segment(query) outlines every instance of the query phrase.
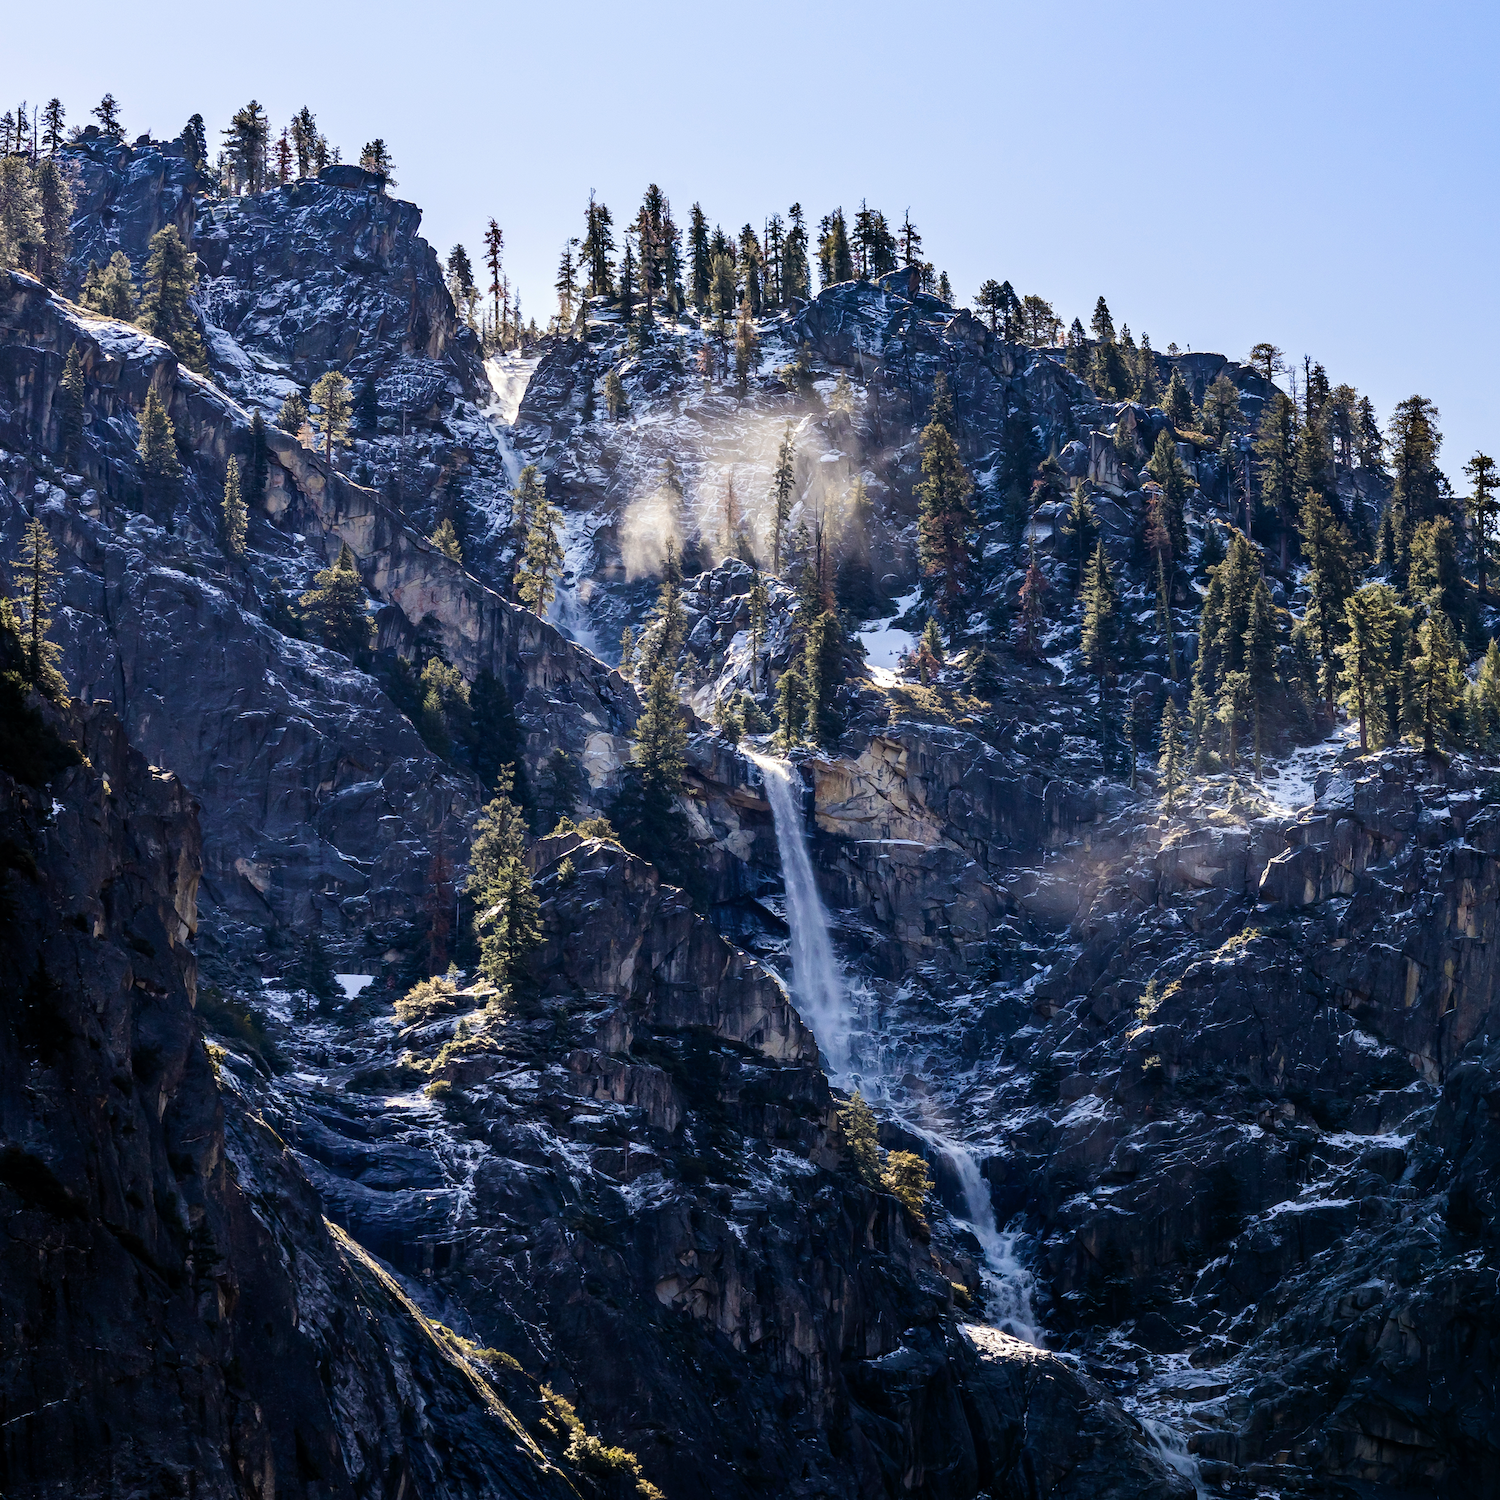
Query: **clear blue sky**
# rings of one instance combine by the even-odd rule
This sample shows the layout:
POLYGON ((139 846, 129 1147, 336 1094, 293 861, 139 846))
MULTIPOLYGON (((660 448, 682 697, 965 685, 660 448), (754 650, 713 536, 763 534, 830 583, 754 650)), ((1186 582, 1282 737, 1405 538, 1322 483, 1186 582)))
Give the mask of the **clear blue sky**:
POLYGON ((896 220, 909 205, 931 257, 966 300, 987 275, 1045 295, 1066 318, 1087 313, 1102 291, 1117 318, 1154 341, 1240 354, 1265 337, 1371 394, 1383 419, 1395 401, 1419 391, 1440 405, 1450 477, 1477 446, 1497 453, 1496 89, 1500 7, 1474 3, 1066 4, 631 4, 347 3, 213 7, 148 19, 138 7, 74 0, 62 21, 50 7, 9 7, 0 71, 2 107, 59 94, 78 123, 106 89, 121 101, 127 131, 174 135, 194 110, 217 132, 237 105, 258 97, 277 126, 305 102, 348 159, 374 134, 387 138, 399 164, 399 193, 423 207, 425 232, 441 252, 462 238, 477 261, 481 227, 492 213, 506 229, 509 271, 538 320, 553 309, 551 285, 563 240, 579 232, 590 187, 625 220, 650 180, 661 183, 681 224, 695 198, 726 230, 801 201, 810 218, 865 198, 896 220))

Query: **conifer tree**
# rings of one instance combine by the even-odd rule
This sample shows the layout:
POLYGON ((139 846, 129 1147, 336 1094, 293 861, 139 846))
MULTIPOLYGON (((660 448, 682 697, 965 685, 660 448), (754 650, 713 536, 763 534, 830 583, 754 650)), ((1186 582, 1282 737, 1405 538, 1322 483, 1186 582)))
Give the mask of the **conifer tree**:
POLYGON ((32 269, 43 237, 40 195, 26 160, 20 155, 0 155, 0 268, 32 269))
POLYGON ((38 160, 33 169, 39 219, 40 239, 35 251, 35 267, 38 278, 49 288, 57 289, 61 284, 72 242, 71 222, 75 207, 73 194, 67 177, 57 163, 49 157, 38 160))
POLYGON ((586 232, 580 247, 579 262, 586 275, 585 294, 591 297, 607 297, 613 295, 614 284, 612 256, 615 248, 612 230, 612 215, 606 206, 597 202, 591 189, 586 216, 586 232))
POLYGON ((1190 490, 1190 480, 1169 431, 1164 429, 1158 436, 1146 468, 1161 489, 1160 509, 1161 519, 1166 529, 1173 556, 1179 558, 1187 556, 1187 532, 1183 509, 1190 490))
POLYGON ((471 872, 465 888, 474 910, 474 928, 480 942, 480 971, 500 992, 502 999, 509 999, 524 981, 526 956, 541 939, 539 903, 525 858, 526 824, 520 807, 512 800, 510 779, 502 774, 497 784, 497 794, 485 807, 476 826, 470 853, 471 872))
POLYGON ((681 601, 682 574, 674 543, 668 538, 662 570, 662 582, 653 616, 655 628, 653 644, 653 663, 666 662, 675 674, 686 637, 686 620, 681 601))
POLYGON ((318 430, 323 443, 325 460, 333 465, 335 448, 346 440, 352 409, 349 381, 340 371, 332 370, 325 373, 312 387, 310 396, 313 406, 320 409, 317 418, 318 430))
POLYGON ((1080 480, 1074 485, 1069 509, 1061 524, 1061 530, 1067 544, 1068 569, 1072 588, 1075 594, 1082 588, 1089 561, 1093 555, 1100 529, 1096 513, 1085 481, 1080 480))
POLYGON ((377 137, 362 147, 359 164, 362 169, 379 177, 378 191, 384 193, 387 188, 398 185, 394 175, 396 165, 384 139, 377 137))
POLYGON ((101 316, 128 322, 135 320, 137 309, 137 299, 129 260, 121 250, 113 253, 103 272, 91 261, 80 295, 81 305, 101 316))
POLYGON ((829 746, 837 740, 841 727, 834 703, 835 691, 844 680, 843 660, 844 636, 836 614, 826 610, 809 625, 804 648, 803 676, 806 686, 806 724, 818 742, 829 746))
POLYGON ((1500 648, 1492 636, 1480 667, 1477 683, 1474 690, 1476 718, 1473 740, 1479 748, 1493 753, 1500 739, 1500 648))
POLYGON ((56 667, 62 649, 49 639, 53 603, 59 576, 56 550, 41 520, 34 517, 26 525, 15 572, 17 613, 24 652, 24 676, 29 687, 59 703, 67 702, 67 686, 56 667))
POLYGON ((951 433, 952 408, 943 374, 938 374, 930 419, 918 440, 923 479, 915 488, 920 507, 918 527, 919 557, 924 573, 935 588, 945 620, 954 625, 960 602, 969 583, 975 518, 971 501, 973 485, 951 433))
POLYGON ((1385 583, 1368 583, 1349 596, 1345 603, 1345 635, 1338 648, 1341 681, 1346 703, 1359 719, 1361 754, 1370 748, 1369 724, 1382 695, 1391 666, 1391 650, 1408 619, 1393 588, 1385 583))
POLYGON ((1494 459, 1480 451, 1464 464, 1464 471, 1471 483, 1472 490, 1464 505, 1471 525, 1478 598, 1481 607, 1488 598, 1487 580, 1491 550, 1493 546, 1496 519, 1500 514, 1500 499, 1496 496, 1500 487, 1500 478, 1494 459))
POLYGON ((1221 726, 1222 742, 1226 752, 1230 771, 1236 767, 1240 723, 1250 698, 1250 681, 1248 673, 1242 670, 1226 674, 1221 683, 1215 707, 1215 717, 1221 726))
POLYGON ((573 257, 573 251, 578 242, 575 237, 566 241, 560 259, 554 289, 558 298, 559 311, 558 315, 560 331, 567 333, 572 327, 578 291, 576 269, 573 257))
POLYGON ((306 401, 299 392, 294 391, 284 399, 276 420, 278 429, 290 435, 298 436, 309 422, 310 414, 306 401))
POLYGON ((611 422, 616 422, 627 406, 626 394, 619 372, 613 367, 606 372, 604 390, 606 410, 611 422))
POLYGON ((1031 546, 1027 572, 1019 591, 1019 596, 1025 648, 1028 653, 1034 654, 1038 645, 1042 626, 1045 621, 1045 595, 1048 584, 1038 560, 1034 537, 1031 546))
POLYGON ((504 244, 503 230, 492 216, 487 225, 484 238, 485 248, 484 259, 490 274, 489 290, 492 310, 492 321, 497 341, 503 343, 502 272, 504 244))
POLYGON ((175 431, 170 417, 158 398, 154 386, 149 389, 139 417, 140 434, 137 450, 148 490, 159 500, 171 494, 181 476, 181 467, 176 450, 175 431))
POLYGON ((124 129, 120 119, 118 103, 111 93, 106 93, 91 113, 98 120, 101 133, 116 139, 123 139, 124 129))
POLYGON ((628 680, 633 674, 636 651, 636 639, 634 630, 627 625, 621 633, 619 672, 628 680))
POLYGON ((1285 370, 1282 350, 1270 342, 1260 342, 1253 347, 1246 358, 1246 363, 1258 371, 1267 383, 1272 383, 1276 374, 1285 370))
POLYGON ((1073 373, 1081 377, 1087 373, 1089 360, 1087 338, 1080 320, 1076 316, 1069 328, 1066 339, 1065 359, 1066 367, 1073 373))
POLYGON ((1222 373, 1208 386, 1200 414, 1204 430, 1214 437, 1221 440, 1241 421, 1241 409, 1238 389, 1228 377, 1222 373))
POLYGON ((168 225, 151 237, 143 284, 138 320, 139 326, 167 344, 187 367, 199 373, 207 371, 206 356, 188 300, 197 284, 197 258, 186 249, 174 225, 168 225))
POLYGON ((264 504, 269 477, 269 451, 263 416, 257 408, 252 414, 249 433, 250 439, 250 455, 244 483, 244 496, 247 508, 256 508, 264 504))
POLYGON ((915 659, 919 680, 925 687, 937 674, 945 662, 945 649, 936 618, 929 618, 918 643, 915 659))
POLYGON ((1425 397, 1415 395, 1397 404, 1390 423, 1391 466, 1393 481, 1393 498, 1410 528, 1435 518, 1443 509, 1446 484, 1435 462, 1443 438, 1437 427, 1439 414, 1434 404, 1425 397))
POLYGON ((269 128, 265 112, 255 99, 234 113, 229 127, 222 133, 236 194, 243 188, 253 195, 264 188, 264 167, 269 128))
POLYGON ((1458 643, 1447 615, 1440 610, 1432 610, 1415 634, 1414 654, 1411 660, 1412 684, 1404 709, 1405 726, 1411 739, 1420 743, 1425 754, 1431 755, 1438 745, 1454 742, 1454 719, 1461 709, 1463 682, 1458 643))
POLYGON ((776 711, 779 724, 778 737, 784 749, 801 742, 805 734, 807 715, 807 695, 806 682, 797 666, 793 664, 782 673, 777 685, 776 711))
POLYGON ((561 748, 554 748, 539 774, 536 794, 537 830, 540 835, 546 835, 554 830, 560 820, 571 817, 587 790, 587 780, 575 759, 561 748))
POLYGON ((783 305, 790 306, 794 300, 807 300, 811 289, 811 274, 808 256, 808 238, 800 204, 794 202, 789 211, 789 222, 783 255, 783 305))
POLYGON ((1113 572, 1101 539, 1086 572, 1083 593, 1084 610, 1081 644, 1084 660, 1098 681, 1101 723, 1100 743, 1108 761, 1108 712, 1106 704, 1108 686, 1119 665, 1123 631, 1120 602, 1113 578, 1113 572))
POLYGON ((239 461, 231 457, 227 465, 224 495, 222 505, 222 522, 225 547, 231 556, 240 557, 244 554, 247 530, 247 512, 241 493, 239 461))
POLYGON ((733 258, 725 252, 713 256, 710 269, 710 303, 713 314, 718 319, 721 333, 728 319, 735 314, 738 303, 738 291, 733 258))
POLYGON ((1208 770, 1211 752, 1208 740, 1208 725, 1213 715, 1213 704, 1201 680, 1196 680, 1189 699, 1188 712, 1190 747, 1193 753, 1193 769, 1197 772, 1208 770))
POLYGON ((75 341, 69 348, 54 403, 58 421, 58 450, 66 466, 75 462, 83 433, 86 392, 86 387, 78 345, 75 341))
POLYGON ((1295 408, 1289 397, 1278 390, 1271 397, 1264 410, 1254 446, 1263 505, 1275 513, 1280 525, 1280 566, 1283 573, 1287 566, 1295 490, 1295 408))
POLYGON ((1304 421, 1296 441, 1293 483, 1295 495, 1305 496, 1311 492, 1325 499, 1336 499, 1337 489, 1334 479, 1331 448, 1325 425, 1320 416, 1314 415, 1304 421))
POLYGON ((56 156, 58 150, 64 142, 63 130, 66 111, 59 98, 53 97, 44 107, 41 119, 42 123, 41 145, 50 158, 56 156))
POLYGON ((1245 650, 1244 659, 1253 718, 1255 775, 1261 775, 1263 739, 1263 709, 1277 686, 1280 636, 1275 610, 1268 585, 1263 576, 1257 579, 1252 594, 1244 642, 1245 650))
POLYGON ((517 483, 511 492, 512 503, 511 534, 516 551, 523 553, 530 536, 533 518, 547 501, 537 465, 529 463, 521 469, 517 483))
POLYGON ((1245 641, 1256 584, 1260 577, 1259 561, 1254 550, 1241 534, 1237 533, 1232 538, 1227 558, 1212 571, 1201 612, 1199 632, 1199 657, 1194 677, 1210 698, 1216 697, 1227 674, 1243 669, 1245 662, 1245 641))
POLYGON ((750 666, 750 684, 753 691, 757 685, 760 656, 765 643, 767 618, 769 606, 769 594, 760 572, 756 571, 752 575, 752 584, 748 598, 751 655, 750 666))
POLYGON ((748 296, 741 304, 736 330, 735 347, 735 365, 736 377, 743 393, 750 376, 755 370, 759 362, 759 337, 752 318, 751 304, 748 296))
POLYGON ((1427 610, 1442 610, 1448 617, 1456 632, 1461 635, 1467 613, 1467 598, 1457 559, 1453 524, 1444 516, 1421 523, 1412 533, 1408 575, 1408 591, 1411 599, 1427 610))
POLYGON ((1158 767, 1162 797, 1166 811, 1170 815, 1174 809, 1181 782, 1182 737, 1178 712, 1170 695, 1166 700, 1161 723, 1158 767))
POLYGON ((315 574, 314 587, 300 597, 299 603, 304 613, 317 629, 325 645, 351 658, 369 647, 373 626, 366 609, 365 591, 352 553, 347 544, 342 544, 336 564, 315 574))
POLYGON ((562 514, 543 497, 538 503, 532 517, 527 537, 524 568, 519 576, 518 593, 523 604, 539 616, 545 617, 547 608, 556 593, 555 579, 560 570, 565 555, 557 531, 562 514))
POLYGON ((1181 375, 1180 370, 1174 367, 1172 375, 1162 402, 1162 408, 1175 430, 1179 432, 1195 428, 1195 412, 1191 396, 1181 375))
POLYGON ((1301 512, 1302 550, 1310 566, 1305 581, 1310 598, 1299 627, 1311 641, 1319 667, 1320 692, 1330 706, 1334 701, 1338 674, 1339 652, 1347 626, 1346 604, 1355 588, 1354 545, 1347 532, 1318 492, 1308 491, 1301 512))
POLYGON ((709 305, 711 285, 711 265, 707 221, 700 204, 695 201, 690 212, 689 247, 692 306, 701 314, 705 312, 709 305))
POLYGON ((772 572, 774 576, 779 576, 781 570, 785 531, 792 507, 792 498, 795 481, 795 449, 792 436, 792 423, 788 420, 779 448, 773 476, 772 572))
POLYGON ((677 804, 685 769, 686 731, 669 656, 660 654, 647 680, 641 715, 637 722, 633 759, 627 783, 615 805, 613 820, 627 849, 683 880, 688 874, 690 836, 686 821, 677 804))
POLYGON ((452 560, 461 564, 463 560, 462 546, 451 518, 444 516, 428 539, 439 551, 452 560))

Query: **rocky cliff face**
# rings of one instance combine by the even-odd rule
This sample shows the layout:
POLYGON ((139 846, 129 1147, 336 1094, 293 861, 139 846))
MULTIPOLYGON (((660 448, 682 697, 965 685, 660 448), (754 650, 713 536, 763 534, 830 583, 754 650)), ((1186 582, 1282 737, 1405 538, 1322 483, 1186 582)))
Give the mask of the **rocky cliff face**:
POLYGON ((5 851, 3 977, 7 1000, 0 1038, 0 1209, 5 1225, 0 1303, 7 1352, 0 1378, 0 1484, 13 1496, 391 1496, 451 1483, 494 1496, 573 1494, 456 1346, 444 1342, 379 1266, 323 1219, 320 1203, 284 1145, 261 1119, 222 1096, 194 1014, 196 901, 202 865, 192 800, 176 778, 148 767, 104 706, 56 722, 87 758, 39 792, 0 772, 0 840, 5 851))

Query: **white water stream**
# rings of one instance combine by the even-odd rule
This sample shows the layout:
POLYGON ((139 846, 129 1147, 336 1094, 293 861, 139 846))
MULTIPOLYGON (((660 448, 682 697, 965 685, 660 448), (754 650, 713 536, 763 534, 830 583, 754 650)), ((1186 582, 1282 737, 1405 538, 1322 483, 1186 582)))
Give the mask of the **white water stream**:
MULTIPOLYGON (((760 772, 770 801, 786 893, 786 913, 791 935, 791 991, 800 1013, 817 1037, 831 1080, 845 1088, 851 1083, 851 1039, 855 1017, 849 983, 833 951, 828 914, 819 894, 808 848, 800 777, 786 761, 747 751, 760 772)), ((952 1165, 964 1193, 966 1221, 981 1246, 989 1323, 1039 1347, 1043 1338, 1032 1307, 1032 1275, 1016 1256, 1016 1236, 998 1230, 989 1188, 970 1149, 945 1134, 905 1118, 890 1099, 883 1078, 862 1074, 857 1081, 866 1097, 884 1106, 952 1165)))

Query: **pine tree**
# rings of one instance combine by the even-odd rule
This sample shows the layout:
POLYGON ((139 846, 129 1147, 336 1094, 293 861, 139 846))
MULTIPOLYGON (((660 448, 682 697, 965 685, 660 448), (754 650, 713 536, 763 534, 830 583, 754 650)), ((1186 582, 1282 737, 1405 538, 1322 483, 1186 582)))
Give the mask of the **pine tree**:
POLYGON ((662 582, 653 615, 655 630, 652 651, 652 670, 659 663, 666 663, 675 673, 687 634, 686 620, 681 601, 682 574, 674 544, 669 537, 666 546, 662 572, 662 582))
POLYGON ((792 507, 792 498, 795 479, 795 450, 792 434, 792 423, 787 421, 773 474, 772 574, 779 576, 781 570, 785 531, 792 507))
POLYGON ((230 555, 241 558, 244 554, 247 531, 247 511, 241 492, 239 461, 231 457, 227 465, 224 495, 222 505, 222 523, 225 546, 230 555))
POLYGON ((1467 596, 1457 559, 1456 543, 1452 524, 1445 516, 1424 522, 1416 527, 1411 538, 1408 574, 1408 591, 1411 599, 1428 611, 1441 610, 1447 615, 1456 632, 1462 634, 1468 610, 1467 596))
POLYGON ((379 137, 363 145, 359 163, 361 168, 376 175, 380 179, 378 191, 384 193, 387 188, 398 185, 394 175, 396 165, 384 139, 379 137))
POLYGON ((347 544, 342 544, 336 564, 315 574, 314 587, 300 597, 299 604, 328 647, 352 658, 369 647, 373 626, 366 609, 365 591, 352 553, 347 544))
POLYGON ((1310 566, 1305 582, 1310 598, 1300 627, 1313 644, 1320 671, 1320 691, 1325 700, 1332 706, 1338 677, 1339 652, 1347 626, 1346 605, 1355 588, 1354 542, 1320 495, 1310 490, 1304 499, 1301 516, 1302 550, 1310 566))
MULTIPOLYGON (((1107 722, 1106 696, 1109 682, 1118 668, 1122 641, 1121 607, 1110 563, 1101 539, 1086 572, 1083 593, 1084 611, 1081 644, 1084 659, 1099 684, 1101 726, 1107 722)), ((1107 743, 1107 735, 1101 729, 1101 746, 1107 743)))
POLYGON ((882 1173, 876 1116, 857 1089, 848 1102, 839 1109, 839 1124, 856 1177, 867 1186, 879 1190, 882 1186, 882 1173))
POLYGON ((1420 741, 1424 753, 1431 755, 1440 743, 1446 744, 1454 741, 1453 723, 1462 703, 1463 678, 1458 645, 1447 615, 1434 609, 1421 624, 1416 633, 1411 667, 1413 679, 1404 714, 1407 731, 1413 741, 1420 741))
POLYGON ((538 777, 536 800, 537 817, 536 826, 539 835, 546 835, 555 829, 560 820, 571 817, 588 788, 587 780, 575 759, 561 748, 555 748, 545 763, 538 777))
POLYGON ((502 999, 509 999, 524 982, 526 955, 541 941, 540 907, 525 859, 526 825, 522 811, 512 799, 508 779, 502 776, 496 796, 486 805, 476 826, 470 853, 471 873, 464 889, 473 905, 475 930, 480 946, 480 971, 500 992, 502 999))
POLYGON ((1296 443, 1293 482, 1295 495, 1306 497, 1310 492, 1326 499, 1336 499, 1337 489, 1333 474, 1332 453, 1325 425, 1319 416, 1315 415, 1304 421, 1296 443))
POLYGON ((621 633, 619 672, 628 680, 633 674, 636 652, 636 639, 634 630, 627 625, 621 633))
POLYGON ((72 243, 71 222, 75 207, 74 196, 67 177, 57 163, 49 157, 35 163, 33 172, 40 226, 40 241, 36 249, 36 273, 45 286, 55 289, 61 285, 72 243))
POLYGON ((1280 526, 1280 566, 1283 573, 1287 566, 1295 490, 1295 408, 1289 397, 1277 390, 1264 409, 1254 448, 1257 458, 1257 473, 1261 488, 1262 505, 1276 513, 1280 526))
POLYGON ((543 618, 556 591, 555 578, 561 570, 564 553, 558 534, 561 513, 543 497, 538 503, 532 517, 527 537, 524 569, 519 576, 518 593, 523 604, 543 618))
POLYGON ((580 247, 579 259, 581 268, 586 272, 585 294, 591 297, 608 297, 614 294, 614 281, 612 256, 615 248, 612 230, 612 216, 607 206, 596 202, 592 189, 586 214, 586 232, 580 247))
POLYGON ((461 564, 463 560, 462 546, 452 520, 446 516, 439 523, 429 538, 430 542, 444 555, 452 560, 461 564))
POLYGON ((811 288, 811 274, 808 256, 808 237, 800 204, 794 203, 789 210, 789 226, 786 237, 783 264, 783 305, 791 306, 794 301, 804 301, 809 297, 811 288))
POLYGON ((62 651, 49 637, 52 611, 59 575, 56 550, 42 522, 34 517, 28 521, 22 538, 19 559, 15 569, 16 589, 15 601, 24 653, 24 675, 27 686, 58 703, 66 703, 68 695, 66 685, 56 666, 62 651))
POLYGON ((1474 741, 1481 749, 1493 753, 1500 740, 1500 648, 1492 636, 1481 664, 1475 691, 1477 719, 1474 741))
POLYGON ((309 422, 310 416, 309 409, 305 400, 299 392, 294 391, 284 399, 276 420, 278 429, 292 436, 298 436, 309 422))
POLYGON ((752 575, 752 585, 748 597, 751 654, 750 667, 750 684, 753 691, 757 684, 760 656, 764 646, 769 605, 769 594, 760 572, 756 571, 752 575))
POLYGON ((1345 604, 1346 633, 1338 648, 1341 681, 1347 706, 1355 713, 1359 721, 1361 754, 1370 748, 1369 722, 1382 695, 1391 666, 1391 649, 1407 622, 1407 613, 1401 606, 1395 591, 1388 584, 1368 583, 1349 596, 1345 604))
POLYGON ((956 621, 960 601, 969 583, 975 518, 971 501, 973 486, 950 430, 951 402, 943 375, 939 373, 929 422, 920 436, 919 449, 923 479, 915 488, 920 507, 918 529, 919 557, 924 573, 936 589, 944 616, 952 626, 956 621))
POLYGON ((1169 696, 1165 703, 1160 732, 1160 747, 1158 766, 1163 803, 1168 814, 1173 813, 1181 781, 1181 768, 1182 750, 1180 721, 1175 704, 1169 696))
POLYGON ((1189 699, 1188 713, 1190 741, 1193 754, 1193 769, 1198 772, 1208 770, 1211 752, 1208 742, 1208 725, 1213 713, 1212 702, 1202 683, 1199 679, 1195 684, 1189 699))
POLYGON ((261 412, 257 409, 252 414, 249 432, 250 440, 250 456, 245 476, 244 495, 247 509, 254 509, 264 504, 269 477, 269 448, 265 432, 265 424, 261 412))
POLYGON ((921 684, 926 687, 939 672, 945 662, 945 649, 939 627, 935 618, 929 618, 918 643, 915 655, 915 664, 921 684))
POLYGON ((809 626, 804 647, 803 676, 806 687, 806 718, 808 727, 819 743, 831 746, 837 739, 842 727, 834 703, 835 691, 844 680, 843 660, 844 636, 836 615, 825 610, 809 626))
POLYGON ((633 759, 626 785, 616 803, 612 819, 628 849, 682 880, 690 875, 690 831, 677 802, 682 790, 687 736, 672 667, 666 656, 660 654, 646 684, 641 715, 637 722, 633 759))
POLYGON ((86 387, 78 345, 75 341, 69 348, 54 403, 58 421, 58 448, 64 464, 72 465, 76 460, 84 426, 86 387))
POLYGON ((779 724, 778 737, 784 749, 801 742, 805 734, 807 715, 807 692, 805 680, 796 666, 792 664, 782 673, 777 685, 776 713, 779 724))
POLYGON ((40 196, 27 162, 19 155, 0 156, 0 268, 30 269, 34 264, 43 236, 40 196))
POLYGON ((1443 494, 1447 484, 1437 467, 1436 460, 1442 437, 1436 426, 1439 414, 1434 404, 1425 397, 1415 395, 1397 404, 1390 423, 1391 468, 1393 476, 1393 503, 1398 505, 1409 526, 1414 527, 1439 515, 1444 507, 1443 494))
POLYGON ((153 387, 149 388, 139 416, 140 435, 137 448, 148 491, 160 500, 172 495, 181 476, 181 467, 176 450, 175 431, 169 415, 160 402, 153 387))
POLYGON ((1187 530, 1184 515, 1184 506, 1190 490, 1190 480, 1170 432, 1164 429, 1158 436, 1146 468, 1161 489, 1160 511, 1174 558, 1185 558, 1187 554, 1187 530))
POLYGON ((264 188, 264 167, 269 129, 265 111, 254 99, 233 114, 229 128, 223 132, 226 153, 230 167, 234 191, 238 193, 243 188, 253 195, 264 188))
POLYGON ((1061 524, 1061 532, 1066 541, 1070 584, 1075 594, 1082 588, 1089 561, 1093 555, 1100 530, 1098 519, 1085 481, 1080 480, 1074 485, 1069 509, 1061 524))
POLYGON ((578 243, 577 238, 566 240, 560 259, 554 289, 558 298, 560 331, 567 332, 572 326, 578 293, 577 275, 572 251, 578 243))
POLYGON ((1210 698, 1216 697, 1227 674, 1243 669, 1245 662, 1245 641, 1256 584, 1260 577, 1259 560, 1254 550, 1241 534, 1234 533, 1227 558, 1212 571, 1204 598, 1199 627, 1199 657, 1194 677, 1210 698))
POLYGON ((707 221, 700 204, 695 202, 690 212, 689 245, 691 276, 691 302, 700 315, 708 309, 711 289, 711 265, 707 221))
POLYGON ((102 273, 95 262, 90 262, 79 297, 80 304, 99 316, 130 322, 136 318, 137 299, 129 260, 122 251, 115 251, 102 273))
POLYGON ((1038 561, 1035 542, 1033 537, 1027 572, 1019 591, 1019 599, 1026 652, 1034 654, 1038 646, 1042 626, 1045 621, 1045 594, 1049 585, 1038 561))
POLYGON ((752 318, 751 305, 748 296, 741 304, 736 330, 735 347, 735 371, 742 393, 746 387, 749 378, 759 364, 759 337, 752 318))
POLYGON ((50 158, 54 158, 65 140, 63 131, 66 112, 59 98, 54 97, 48 101, 43 110, 41 144, 50 158))
POLYGON ((615 422, 627 407, 627 400, 622 380, 617 370, 612 367, 605 375, 604 391, 606 410, 611 422, 615 422))
POLYGON ((1255 769, 1257 777, 1261 772, 1263 709, 1277 687, 1280 646, 1280 631, 1269 587, 1262 575, 1256 582, 1252 595, 1244 639, 1244 657, 1253 713, 1255 769))
POLYGON ((124 128, 119 115, 119 106, 112 93, 107 93, 91 113, 98 120, 101 133, 119 140, 124 137, 124 128))
MULTIPOLYGON (((522 468, 512 492, 511 538, 518 554, 523 554, 531 533, 533 518, 546 503, 545 492, 537 465, 529 463, 522 468)), ((519 572, 515 581, 519 583, 519 572)))
POLYGON ((1215 717, 1221 726, 1222 743, 1227 752, 1229 770, 1236 768, 1240 722, 1250 698, 1250 679, 1248 673, 1242 670, 1227 673, 1221 683, 1215 709, 1215 717))
POLYGON ((352 412, 349 381, 340 371, 329 370, 313 386, 310 393, 311 404, 319 410, 317 421, 319 433, 323 444, 325 461, 333 465, 335 448, 345 441, 352 412))
POLYGON ((1172 375, 1162 402, 1162 409, 1175 430, 1179 432, 1195 428, 1195 412, 1191 396, 1178 369, 1174 367, 1172 375))
POLYGON ((1201 412, 1201 418, 1204 430, 1217 439, 1223 439, 1241 420, 1241 409, 1238 390, 1231 379, 1221 373, 1210 385, 1206 391, 1201 412))
POLYGON ((174 225, 168 225, 153 235, 149 243, 149 255, 143 275, 143 286, 138 319, 139 326, 167 344, 187 367, 199 373, 207 371, 206 356, 188 300, 197 284, 197 258, 186 249, 174 225))
POLYGON ((1500 478, 1494 459, 1480 451, 1464 464, 1464 471, 1473 487, 1464 505, 1470 521, 1478 598, 1481 607, 1488 598, 1487 580, 1496 519, 1500 514, 1500 499, 1496 496, 1500 488, 1500 478))

